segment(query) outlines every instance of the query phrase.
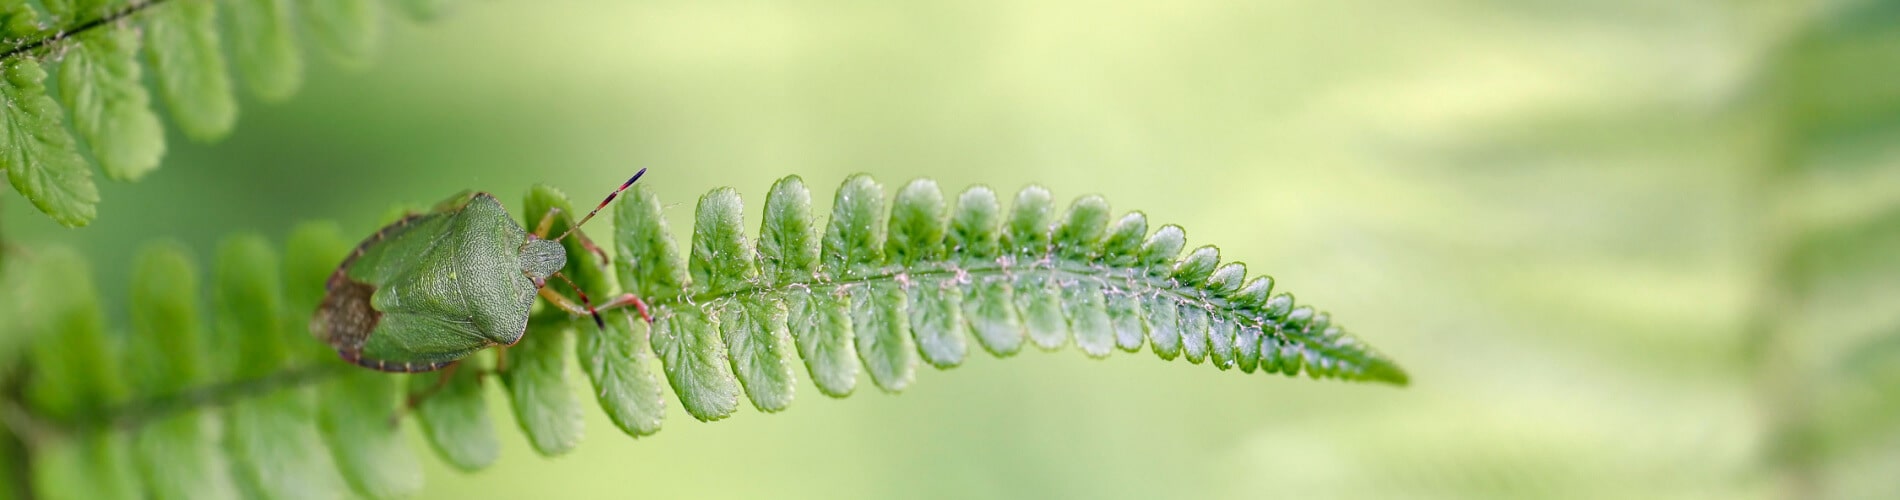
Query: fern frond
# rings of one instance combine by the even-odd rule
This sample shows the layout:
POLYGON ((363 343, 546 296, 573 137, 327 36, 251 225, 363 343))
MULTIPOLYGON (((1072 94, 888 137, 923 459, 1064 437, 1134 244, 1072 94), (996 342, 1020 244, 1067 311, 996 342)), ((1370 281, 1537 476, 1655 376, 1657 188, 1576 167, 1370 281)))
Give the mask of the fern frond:
POLYGON ((1900 192, 1891 188, 1900 174, 1893 145, 1900 136, 1900 88, 1865 79, 1867 68, 1889 67, 1900 60, 1900 16, 1891 2, 1849 1, 1796 9, 1803 20, 1775 42, 1763 65, 1753 111, 1772 133, 1749 141, 1766 147, 1749 199, 1760 205, 1757 240, 1763 249, 1756 295, 1746 326, 1759 406, 1766 409, 1765 462, 1772 466, 1788 498, 1825 496, 1850 480, 1853 461, 1878 462, 1863 469, 1884 471, 1892 468, 1892 457, 1872 457, 1854 452, 1891 435, 1900 414, 1890 402, 1894 383, 1891 371, 1862 369, 1869 364, 1892 363, 1890 339, 1900 327, 1891 311, 1900 268, 1892 257, 1900 244, 1900 192))
POLYGON ((238 0, 225 2, 229 13, 230 38, 237 74, 258 98, 265 101, 275 101, 287 98, 297 90, 301 83, 304 66, 302 55, 293 35, 297 26, 293 23, 294 11, 289 0, 238 0))
MULTIPOLYGON (((1103 197, 1087 195, 1060 211, 1047 190, 1034 186, 1020 191, 1006 213, 991 190, 980 186, 965 190, 952 205, 932 180, 913 180, 892 198, 868 175, 846 179, 822 228, 813 215, 810 192, 795 175, 774 184, 756 237, 744 228, 742 199, 727 187, 701 196, 688 252, 671 239, 657 194, 639 185, 615 208, 614 263, 569 237, 567 275, 591 296, 637 293, 652 307, 651 327, 629 311, 611 311, 605 330, 552 306, 535 312, 520 343, 509 349, 500 376, 517 423, 537 451, 550 456, 571 451, 583 435, 583 406, 566 369, 571 357, 586 374, 596 400, 621 430, 637 438, 660 430, 667 386, 694 419, 727 419, 743 401, 767 413, 789 409, 801 370, 826 396, 848 397, 862 372, 883 392, 906 390, 921 364, 950 369, 969 359, 972 341, 997 357, 1011 356, 1027 344, 1054 351, 1070 344, 1096 359, 1149 346, 1160 357, 1244 372, 1406 384, 1406 373, 1309 306, 1298 306, 1265 276, 1248 279, 1245 265, 1222 262, 1211 245, 1182 255, 1186 232, 1172 224, 1153 231, 1139 211, 1115 217, 1103 197)), ((480 388, 487 363, 478 356, 443 374, 390 375, 349 366, 301 331, 318 302, 328 273, 351 246, 334 224, 311 224, 293 230, 284 259, 259 235, 235 235, 220 245, 212 276, 212 311, 206 323, 195 305, 196 273, 188 255, 174 243, 147 247, 132 282, 133 331, 124 350, 103 333, 105 323, 78 257, 53 251, 41 265, 59 269, 63 287, 43 294, 30 378, 24 410, 52 431, 28 437, 43 445, 32 455, 38 492, 50 494, 87 475, 126 471, 94 486, 171 498, 328 496, 345 488, 372 499, 397 496, 420 488, 419 466, 390 423, 402 391, 419 401, 413 413, 438 456, 455 467, 476 471, 494 463, 500 446, 480 388)), ((541 185, 530 189, 524 213, 531 222, 558 210, 553 230, 565 232, 575 211, 561 192, 541 185)))
MULTIPOLYGON (((791 390, 782 368, 792 363, 783 341, 794 333, 810 376, 833 396, 848 394, 860 366, 881 389, 894 392, 906 388, 920 360, 945 369, 961 363, 973 325, 982 324, 989 335, 976 335, 993 353, 1008 355, 1027 337, 1040 348, 1054 350, 1072 342, 1092 357, 1108 356, 1114 347, 1136 351, 1146 339, 1165 360, 1179 347, 1193 364, 1205 361, 1224 369, 1405 384, 1405 373, 1309 306, 1295 307, 1290 294, 1272 295, 1273 280, 1262 276, 1247 282, 1243 264, 1220 265, 1216 248, 1203 247, 1177 260, 1185 234, 1170 225, 1145 238, 1146 218, 1135 211, 1111 223, 1107 204, 1101 197, 1081 197, 1060 218, 1047 190, 1033 186, 1020 192, 1004 224, 993 194, 981 186, 964 192, 956 208, 948 207, 934 183, 922 179, 901 190, 887 211, 882 187, 867 176, 856 176, 841 186, 816 259, 807 191, 796 176, 779 182, 768 197, 760 248, 755 252, 743 234, 740 199, 728 189, 702 197, 683 283, 679 256, 666 245, 622 245, 622 287, 649 292, 644 280, 660 281, 678 292, 648 296, 655 311, 654 341, 675 390, 694 417, 709 421, 731 414, 735 379, 761 411, 780 411, 791 390), (704 347, 724 344, 730 359, 723 364, 718 353, 694 358, 704 347)), ((659 202, 650 190, 639 188, 616 209, 620 241, 647 242, 666 238, 659 202)))
MULTIPOLYGON (((82 227, 96 217, 99 198, 89 165, 96 162, 109 179, 134 182, 158 166, 165 151, 163 132, 142 79, 148 63, 158 93, 173 121, 189 139, 211 142, 230 134, 238 116, 231 68, 250 92, 266 102, 285 99, 297 90, 305 73, 297 32, 308 32, 322 52, 342 67, 365 67, 379 42, 383 3, 369 0, 102 0, 0 1, 0 36, 17 42, 0 47, 0 92, 7 104, 0 118, 0 164, 15 189, 60 225, 82 227), (48 90, 42 65, 60 64, 55 89, 48 90)), ((403 2, 416 20, 436 16, 446 0, 403 2)))

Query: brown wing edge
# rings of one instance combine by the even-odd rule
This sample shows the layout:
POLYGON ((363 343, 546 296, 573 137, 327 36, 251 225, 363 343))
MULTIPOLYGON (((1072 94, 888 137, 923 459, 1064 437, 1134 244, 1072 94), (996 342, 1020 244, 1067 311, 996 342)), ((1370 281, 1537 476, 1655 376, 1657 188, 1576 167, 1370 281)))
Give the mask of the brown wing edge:
POLYGON ((380 360, 362 358, 359 351, 349 352, 339 349, 338 353, 344 360, 363 367, 385 372, 402 373, 414 373, 434 371, 453 364, 460 361, 451 361, 424 363, 390 363, 380 360))
MULTIPOLYGON (((326 282, 326 293, 311 322, 310 329, 313 336, 334 348, 342 359, 363 367, 389 372, 403 372, 407 373, 432 371, 454 363, 454 361, 426 363, 394 363, 361 357, 363 346, 380 321, 382 313, 375 310, 371 303, 375 288, 368 284, 349 278, 346 271, 372 246, 382 241, 395 232, 408 227, 426 214, 412 212, 383 227, 357 245, 336 268, 326 282)), ((459 211, 470 201, 481 196, 493 197, 487 193, 466 191, 453 196, 434 207, 431 213, 438 213, 459 211)))
POLYGON ((325 295, 313 317, 309 329, 312 336, 334 348, 343 359, 362 366, 378 369, 384 363, 362 360, 361 355, 362 347, 381 319, 382 313, 373 308, 370 302, 376 288, 368 284, 349 278, 346 272, 371 246, 382 241, 394 232, 409 226, 424 214, 410 213, 400 219, 385 226, 361 242, 348 254, 327 279, 325 295))
POLYGON ((382 360, 363 358, 362 347, 381 319, 382 313, 373 309, 370 299, 375 289, 368 284, 344 278, 340 286, 331 288, 313 319, 312 331, 335 349, 341 358, 356 365, 381 371, 410 373, 432 371, 453 363, 455 361, 423 363, 393 363, 382 360))

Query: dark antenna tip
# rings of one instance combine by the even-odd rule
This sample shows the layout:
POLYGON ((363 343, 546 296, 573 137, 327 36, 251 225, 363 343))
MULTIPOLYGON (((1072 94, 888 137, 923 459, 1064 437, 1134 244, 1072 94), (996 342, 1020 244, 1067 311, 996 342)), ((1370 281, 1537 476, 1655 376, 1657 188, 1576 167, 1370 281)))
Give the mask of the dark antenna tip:
POLYGON ((619 194, 627 189, 643 176, 648 169, 642 168, 615 190, 604 198, 599 204, 584 217, 570 227, 559 236, 553 239, 555 241, 560 241, 589 221, 602 209, 614 200, 619 194))

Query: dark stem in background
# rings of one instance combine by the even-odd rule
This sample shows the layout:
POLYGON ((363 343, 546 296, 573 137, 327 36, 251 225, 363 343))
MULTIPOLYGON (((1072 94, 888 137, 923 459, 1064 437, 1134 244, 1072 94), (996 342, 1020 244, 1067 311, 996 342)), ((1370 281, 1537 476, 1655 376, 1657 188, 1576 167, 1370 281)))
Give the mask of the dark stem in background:
POLYGON ((4 53, 0 53, 0 59, 6 59, 57 43, 66 39, 106 25, 129 16, 150 7, 165 3, 169 0, 152 0, 140 1, 136 0, 130 4, 108 13, 101 17, 81 23, 68 29, 62 29, 43 38, 28 41, 20 45, 7 49, 4 53))
MULTIPOLYGON (((1812 417, 1805 394, 1806 382, 1801 380, 1797 357, 1792 352, 1789 318, 1798 314, 1803 297, 1799 273, 1791 261, 1794 257, 1788 229, 1772 219, 1776 216, 1766 212, 1757 223, 1762 225, 1760 240, 1764 249, 1762 276, 1754 292, 1753 307, 1743 327, 1744 346, 1752 371, 1753 392, 1763 418, 1767 459, 1780 483, 1782 498, 1795 499, 1818 498, 1821 492, 1808 435, 1806 431, 1812 417)), ((1763 175, 1764 183, 1773 186, 1776 175, 1763 175)))
POLYGON ((137 402, 112 410, 109 420, 93 422, 124 427, 134 427, 154 419, 197 408, 223 406, 239 400, 254 397, 286 388, 301 386, 325 380, 344 371, 358 368, 339 362, 316 366, 297 367, 282 370, 261 378, 226 383, 195 388, 171 396, 137 402))
MULTIPOLYGON (((4 464, 7 470, 0 470, 0 479, 10 479, 0 482, 0 489, 8 490, 4 494, 10 498, 23 499, 30 498, 30 489, 28 485, 30 478, 30 472, 26 467, 28 457, 25 445, 8 423, 0 422, 0 464, 4 464)), ((17 373, 8 373, 15 371, 6 366, 7 360, 0 360, 0 404, 9 404, 21 400, 17 373)), ((4 237, 0 237, 0 279, 4 278, 9 249, 4 237)))
MULTIPOLYGON (((8 481, 0 481, 0 489, 8 490, 0 493, 14 499, 26 500, 34 498, 31 484, 32 480, 29 458, 29 451, 24 440, 8 424, 0 424, 0 456, 7 470, 0 470, 0 478, 12 479, 8 481)), ((18 366, 8 367, 0 366, 0 403, 11 404, 23 400, 18 366)))
POLYGON ((12 498, 23 500, 29 500, 33 498, 31 471, 28 462, 28 451, 24 442, 7 430, 4 426, 0 426, 0 453, 5 455, 5 462, 8 469, 0 473, 5 476, 14 479, 1 486, 6 491, 0 495, 6 495, 12 498))
POLYGON ((110 427, 132 429, 156 419, 194 409, 225 406, 237 401, 288 388, 319 382, 354 367, 339 363, 282 370, 262 378, 194 387, 178 394, 134 402, 108 410, 105 414, 85 417, 75 421, 56 421, 43 419, 26 411, 22 389, 23 369, 18 365, 0 370, 0 416, 0 451, 0 461, 6 468, 0 471, 0 492, 0 498, 27 500, 35 499, 29 442, 47 439, 62 439, 73 434, 110 427))
MULTIPOLYGON (((319 382, 356 367, 339 362, 313 366, 286 368, 261 378, 219 383, 190 388, 180 393, 133 402, 106 410, 104 414, 83 416, 75 421, 56 421, 36 418, 32 423, 42 428, 43 432, 58 435, 110 426, 125 429, 135 428, 156 419, 195 409, 225 406, 237 401, 258 396, 280 390, 319 382)), ((8 394, 5 403, 15 403, 23 400, 8 394)))

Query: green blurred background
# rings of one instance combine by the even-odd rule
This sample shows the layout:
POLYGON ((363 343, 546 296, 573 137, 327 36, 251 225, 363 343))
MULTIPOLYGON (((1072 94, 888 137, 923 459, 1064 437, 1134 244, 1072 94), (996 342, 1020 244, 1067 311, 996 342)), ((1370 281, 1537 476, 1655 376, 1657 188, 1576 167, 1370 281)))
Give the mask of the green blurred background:
POLYGON ((1893 355, 1842 370, 1862 342, 1900 332, 1897 225, 1877 223, 1899 210, 1900 10, 1892 2, 1211 0, 1159 2, 462 1, 448 18, 421 27, 390 17, 378 61, 359 72, 315 65, 302 93, 282 104, 245 103, 234 136, 214 145, 173 137, 164 167, 139 184, 104 183, 98 221, 83 230, 60 229, 13 194, 0 197, 7 238, 31 246, 65 242, 86 252, 122 326, 126 280, 138 242, 178 237, 206 258, 218 236, 240 230, 281 236, 296 221, 331 217, 366 235, 393 203, 430 202, 467 188, 496 192, 516 210, 527 185, 545 181, 586 202, 644 166, 683 242, 696 196, 719 185, 739 188, 755 226, 766 187, 785 174, 803 175, 827 207, 832 186, 853 172, 871 172, 890 188, 924 175, 953 190, 979 182, 1007 191, 1038 182, 1065 198, 1092 193, 1188 230, 1190 245, 1210 243, 1326 311, 1412 372, 1408 389, 1260 377, 1132 353, 1094 361, 1073 350, 973 360, 951 371, 925 370, 909 392, 825 399, 806 381, 790 411, 699 424, 671 402, 664 432, 631 440, 589 408, 588 437, 571 455, 550 459, 533 453, 490 387, 506 450, 490 471, 462 475, 431 459, 424 498, 540 497, 769 498, 1767 498, 1776 497, 1893 498, 1900 490, 1893 355), (1814 227, 1844 230, 1847 239, 1824 244, 1817 266, 1785 265, 1814 227), (1853 432, 1809 428, 1847 419, 1853 432))

